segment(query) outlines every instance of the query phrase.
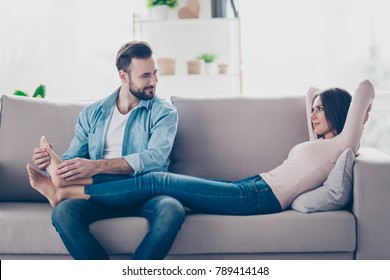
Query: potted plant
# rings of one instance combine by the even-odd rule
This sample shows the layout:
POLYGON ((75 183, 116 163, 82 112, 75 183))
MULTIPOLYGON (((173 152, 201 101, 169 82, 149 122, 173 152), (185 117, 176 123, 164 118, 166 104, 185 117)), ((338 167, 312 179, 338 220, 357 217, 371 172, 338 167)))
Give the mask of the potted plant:
MULTIPOLYGON (((45 98, 45 94, 46 90, 45 86, 41 84, 36 89, 32 97, 35 98, 45 98)), ((19 96, 23 96, 28 97, 29 95, 25 92, 18 90, 16 90, 13 95, 19 96)))
POLYGON ((151 9, 152 14, 152 18, 156 20, 163 20, 168 18, 169 13, 169 9, 173 9, 177 7, 179 1, 175 0, 147 0, 147 7, 151 9))
POLYGON ((198 56, 197 58, 204 61, 205 65, 205 73, 211 75, 213 75, 217 73, 217 69, 216 60, 217 56, 213 53, 206 52, 208 53, 203 53, 198 56))

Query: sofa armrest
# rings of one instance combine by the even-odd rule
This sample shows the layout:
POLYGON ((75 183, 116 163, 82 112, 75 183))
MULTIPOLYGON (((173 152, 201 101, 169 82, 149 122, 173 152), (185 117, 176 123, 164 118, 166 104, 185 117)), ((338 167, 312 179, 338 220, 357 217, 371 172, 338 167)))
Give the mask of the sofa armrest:
POLYGON ((390 259, 390 156, 383 153, 373 148, 363 148, 359 150, 359 154, 355 161, 354 171, 353 212, 357 220, 357 238, 356 259, 390 259))

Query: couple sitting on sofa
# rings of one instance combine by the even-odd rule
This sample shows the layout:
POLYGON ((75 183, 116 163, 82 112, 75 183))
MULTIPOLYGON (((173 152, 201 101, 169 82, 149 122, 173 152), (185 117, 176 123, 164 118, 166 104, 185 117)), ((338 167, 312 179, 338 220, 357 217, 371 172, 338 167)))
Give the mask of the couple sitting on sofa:
MULTIPOLYGON (((177 118, 175 110, 154 97, 154 91, 157 80, 155 65, 150 51, 145 54, 145 49, 150 49, 145 43, 133 42, 122 47, 118 54, 117 65, 122 83, 121 90, 107 99, 106 103, 99 102, 85 109, 81 114, 75 130, 76 134, 67 153, 63 156, 64 162, 57 156, 44 137, 40 140, 41 147, 35 150, 33 158, 36 165, 41 169, 46 169, 50 175, 50 179, 42 175, 29 165, 27 167, 31 185, 48 199, 51 205, 56 208, 69 201, 78 201, 79 204, 86 203, 100 207, 126 207, 132 205, 141 205, 147 201, 160 197, 170 197, 195 211, 214 214, 247 215, 274 213, 287 209, 296 197, 319 186, 325 181, 340 155, 347 149, 357 152, 364 124, 367 120, 374 96, 374 89, 369 81, 362 82, 357 89, 353 98, 344 90, 336 88, 320 91, 311 87, 307 96, 307 109, 310 141, 295 146, 281 165, 268 172, 234 182, 226 182, 192 177, 164 172, 154 172, 154 170, 167 171, 165 167, 176 130, 177 118), (158 106, 168 108, 161 115, 162 108, 157 109, 160 115, 158 120, 148 120, 153 126, 148 140, 138 139, 139 129, 129 130, 131 125, 136 126, 140 113, 157 117, 151 111, 158 106), (138 147, 127 149, 127 145, 143 145, 146 153, 138 147), (107 122, 98 123, 100 116, 106 116, 107 122), (106 133, 105 144, 100 143, 104 130, 106 133), (123 174, 121 175, 98 175, 98 173, 123 174), (88 158, 96 161, 83 160, 75 157, 88 158), (159 165, 152 162, 162 160, 159 165), (109 108, 107 100, 111 100, 109 108), (99 141, 99 146, 93 141, 99 141)), ((60 231, 53 216, 53 222, 70 253, 76 258, 92 258, 87 255, 77 255, 77 250, 72 251, 78 237, 74 236, 70 242, 60 231)), ((142 251, 134 258, 163 258, 169 249, 166 245, 157 255, 142 256, 142 251)), ((181 212, 176 223, 179 230, 183 217, 181 212)), ((176 233, 171 233, 169 237, 172 243, 176 233)))

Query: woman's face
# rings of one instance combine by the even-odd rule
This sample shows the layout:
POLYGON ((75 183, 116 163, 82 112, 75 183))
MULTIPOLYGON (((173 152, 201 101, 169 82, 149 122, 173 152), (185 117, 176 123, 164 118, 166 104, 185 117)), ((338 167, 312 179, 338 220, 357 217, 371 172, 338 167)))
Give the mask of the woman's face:
POLYGON ((320 96, 317 96, 313 102, 312 113, 310 116, 314 132, 318 135, 323 135, 324 139, 328 139, 332 138, 337 134, 333 132, 332 132, 329 126, 328 122, 326 118, 325 113, 320 96))

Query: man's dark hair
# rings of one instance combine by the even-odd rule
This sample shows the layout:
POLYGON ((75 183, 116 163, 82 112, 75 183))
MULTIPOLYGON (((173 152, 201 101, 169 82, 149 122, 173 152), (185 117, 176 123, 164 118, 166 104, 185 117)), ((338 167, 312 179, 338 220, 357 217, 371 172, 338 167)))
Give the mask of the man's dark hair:
MULTIPOLYGON (((322 92, 317 95, 321 98, 322 106, 323 104, 324 111, 329 127, 331 131, 335 131, 338 135, 343 130, 346 119, 350 105, 352 97, 350 93, 343 89, 337 88, 331 88, 322 92)), ((318 135, 319 137, 323 137, 323 135, 318 135)))
POLYGON ((131 63, 132 58, 138 58, 143 59, 150 58, 153 54, 152 50, 149 44, 145 42, 141 41, 132 41, 123 45, 119 50, 117 54, 116 61, 116 66, 118 70, 118 71, 123 70, 127 73, 129 71, 129 67, 131 63))

